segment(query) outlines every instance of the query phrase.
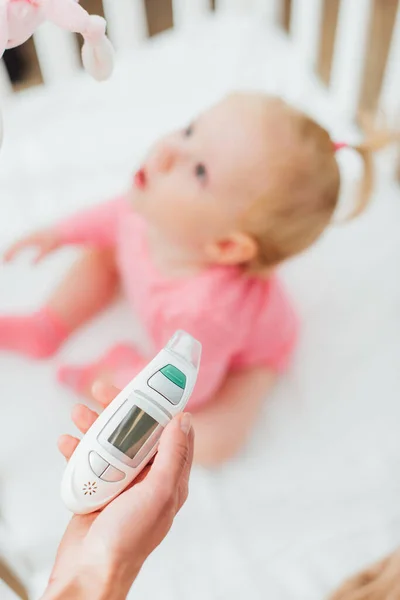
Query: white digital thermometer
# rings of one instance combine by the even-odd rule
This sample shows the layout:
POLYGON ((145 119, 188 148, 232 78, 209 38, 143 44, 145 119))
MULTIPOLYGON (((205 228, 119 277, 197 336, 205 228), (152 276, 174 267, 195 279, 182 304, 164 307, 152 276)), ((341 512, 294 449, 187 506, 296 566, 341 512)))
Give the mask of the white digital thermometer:
POLYGON ((83 438, 70 459, 63 478, 61 489, 62 498, 67 507, 76 514, 87 514, 102 508, 125 489, 134 478, 140 473, 156 452, 159 440, 164 428, 174 416, 183 411, 192 393, 198 373, 201 353, 201 344, 187 333, 179 331, 171 339, 166 347, 125 387, 102 413, 83 438))

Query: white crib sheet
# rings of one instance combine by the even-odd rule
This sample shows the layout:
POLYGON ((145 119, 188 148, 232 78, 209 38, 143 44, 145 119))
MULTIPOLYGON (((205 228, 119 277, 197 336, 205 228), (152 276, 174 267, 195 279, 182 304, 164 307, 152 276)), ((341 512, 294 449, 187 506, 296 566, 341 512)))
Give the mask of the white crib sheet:
MULTIPOLYGON (((286 267, 283 274, 294 295, 303 321, 303 333, 294 364, 267 402, 251 443, 239 459, 217 472, 194 470, 190 498, 167 540, 147 563, 135 587, 134 600, 230 599, 320 600, 346 575, 400 543, 399 425, 400 415, 400 285, 398 275, 400 255, 400 193, 394 184, 381 182, 371 210, 355 224, 333 228, 319 245, 286 267)), ((62 89, 36 91, 24 94, 6 109, 6 139, 0 162, 0 238, 2 248, 17 235, 122 189, 142 151, 163 129, 179 125, 231 88, 250 87, 279 92, 305 106, 332 128, 338 138, 350 133, 324 92, 304 70, 284 38, 253 20, 228 21, 217 18, 187 35, 168 33, 148 43, 144 50, 120 60, 114 79, 100 86, 83 77, 62 89)), ((68 414, 76 398, 55 384, 55 366, 62 360, 89 360, 107 347, 132 321, 132 339, 138 334, 126 306, 119 304, 72 339, 54 360, 40 364, 0 354, 0 505, 2 514, 12 531, 15 544, 36 570, 47 570, 68 515, 60 503, 58 486, 64 463, 55 450, 59 433, 73 431, 68 414)), ((0 270, 0 311, 29 309, 40 304, 76 253, 66 250, 32 270, 25 258, 0 270)))

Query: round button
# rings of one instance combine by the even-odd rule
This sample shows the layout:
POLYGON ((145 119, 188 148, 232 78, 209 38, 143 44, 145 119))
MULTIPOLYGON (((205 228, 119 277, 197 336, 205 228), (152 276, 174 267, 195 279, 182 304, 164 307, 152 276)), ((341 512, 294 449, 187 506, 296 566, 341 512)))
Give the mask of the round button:
POLYGON ((166 398, 170 402, 175 405, 179 404, 182 398, 184 393, 184 389, 165 376, 161 371, 159 371, 149 379, 148 382, 149 387, 153 389, 166 398))
POLYGON ((110 464, 104 459, 97 453, 98 452, 93 451, 89 453, 89 463, 91 468, 95 475, 96 475, 100 477, 110 464))
POLYGON ((124 479, 125 477, 125 473, 114 467, 110 465, 108 467, 101 476, 101 479, 107 482, 118 482, 124 479))

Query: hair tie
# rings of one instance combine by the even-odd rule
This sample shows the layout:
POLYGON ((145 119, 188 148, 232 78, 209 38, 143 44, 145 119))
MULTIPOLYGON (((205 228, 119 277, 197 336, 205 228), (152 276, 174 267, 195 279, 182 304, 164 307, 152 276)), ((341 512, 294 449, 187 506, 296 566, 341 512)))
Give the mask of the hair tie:
POLYGON ((334 144, 334 151, 336 152, 344 148, 348 148, 349 147, 347 143, 345 142, 337 142, 335 143, 334 144))

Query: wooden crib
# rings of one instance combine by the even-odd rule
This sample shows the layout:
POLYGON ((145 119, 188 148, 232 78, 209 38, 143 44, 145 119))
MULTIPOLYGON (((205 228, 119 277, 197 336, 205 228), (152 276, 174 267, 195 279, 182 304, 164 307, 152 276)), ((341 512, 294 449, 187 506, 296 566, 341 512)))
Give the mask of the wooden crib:
MULTIPOLYGON (((396 0, 350 0, 346 2, 335 0, 172 0, 173 26, 177 34, 185 29, 196 27, 200 19, 209 15, 233 14, 238 18, 249 13, 257 16, 267 24, 286 29, 293 42, 294 51, 302 58, 306 67, 317 71, 327 85, 336 102, 349 116, 355 116, 360 108, 372 111, 382 109, 390 118, 398 112, 399 82, 399 17, 396 0)), ((81 67, 78 44, 74 35, 59 30, 47 23, 34 36, 34 42, 43 80, 46 85, 52 85, 74 75, 81 67)), ((145 4, 145 0, 103 0, 103 12, 108 22, 109 34, 119 53, 126 52, 145 43, 148 37, 148 25, 145 4)), ((1 90, 3 96, 11 93, 12 88, 3 64, 1 90)), ((165 3, 169 0, 159 0, 165 3)))
MULTIPOLYGON (((238 81, 248 82, 246 60, 252 61, 246 49, 246 37, 265 28, 265 36, 270 36, 269 56, 264 60, 275 61, 273 32, 277 33, 276 54, 280 53, 284 44, 288 54, 292 56, 299 71, 286 73, 286 76, 300 83, 305 78, 316 79, 318 88, 346 124, 356 122, 360 109, 384 113, 386 121, 395 127, 400 121, 400 6, 397 1, 379 0, 217 0, 213 3, 208 0, 172 0, 174 29, 162 34, 164 40, 157 50, 156 42, 148 40, 148 29, 144 0, 103 0, 104 13, 107 19, 109 35, 117 51, 117 69, 128 69, 129 60, 143 60, 148 48, 153 54, 152 65, 166 60, 190 60, 190 39, 196 40, 197 53, 204 49, 205 61, 221 64, 231 59, 241 65, 242 74, 238 81), (390 22, 386 24, 388 35, 378 53, 377 48, 382 39, 379 26, 383 18, 390 22), (378 55, 380 60, 373 74, 366 77, 378 55), (179 49, 183 39, 186 56, 182 57, 179 49)), ((96 84, 89 85, 82 74, 78 43, 75 36, 46 24, 35 33, 34 42, 44 84, 35 90, 14 93, 3 64, 1 68, 0 93, 5 110, 6 137, 14 135, 13 125, 8 131, 7 122, 9 116, 13 124, 22 119, 28 124, 30 105, 36 103, 36 97, 47 97, 45 106, 56 103, 62 94, 85 94, 86 85, 91 98, 96 98, 96 84)), ((0 573, 21 598, 27 598, 31 583, 31 574, 11 560, 4 558, 0 573), (25 582, 25 588, 18 580, 18 574, 25 582)), ((391 162, 390 171, 399 163, 394 152, 387 158, 391 162)), ((3 540, 2 556, 7 557, 7 542, 3 540)), ((7 142, 0 161, 7 160, 7 142)), ((202 84, 207 86, 207 74, 202 74, 202 84)), ((155 68, 154 73, 148 72, 149 78, 161 73, 155 68)), ((196 58, 196 65, 201 64, 201 53, 196 58)), ((21 206, 21 220, 27 207, 21 206)), ((173 71, 175 65, 168 62, 169 68, 173 71)), ((253 74, 252 85, 258 84, 253 74)), ((37 112, 41 100, 34 105, 37 112)), ((112 88, 112 80, 106 85, 112 88)))

